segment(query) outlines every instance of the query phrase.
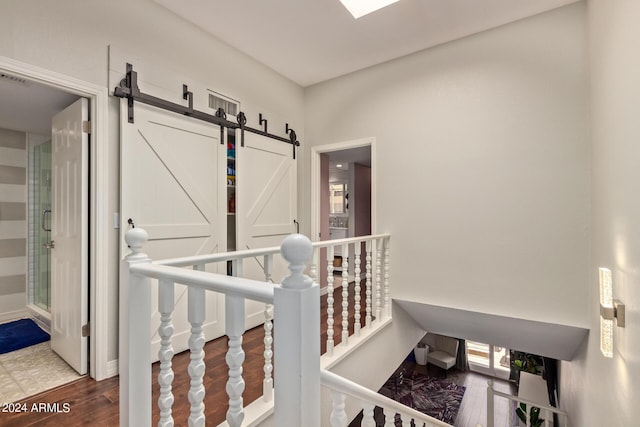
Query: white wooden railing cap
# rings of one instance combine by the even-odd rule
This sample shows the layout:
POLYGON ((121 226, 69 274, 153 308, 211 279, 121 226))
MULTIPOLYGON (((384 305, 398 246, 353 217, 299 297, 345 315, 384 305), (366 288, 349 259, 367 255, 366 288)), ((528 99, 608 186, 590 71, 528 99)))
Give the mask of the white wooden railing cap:
POLYGON ((313 282, 309 277, 303 274, 307 261, 311 259, 313 252, 312 244, 309 238, 301 234, 291 234, 284 239, 281 246, 281 252, 283 257, 289 264, 289 269, 292 274, 282 281, 282 288, 306 289, 312 286, 313 282))
POLYGON ((143 247, 146 243, 148 239, 148 234, 143 228, 135 227, 128 230, 125 234, 125 241, 132 252, 132 255, 140 254, 143 247))

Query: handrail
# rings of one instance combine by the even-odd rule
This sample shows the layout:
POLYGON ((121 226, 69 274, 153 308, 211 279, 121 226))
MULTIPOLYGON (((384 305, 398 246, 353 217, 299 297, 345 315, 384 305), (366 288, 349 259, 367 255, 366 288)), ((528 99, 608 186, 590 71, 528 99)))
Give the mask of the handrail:
MULTIPOLYGON (((181 267, 240 259, 270 255, 280 253, 280 246, 274 247, 251 249, 203 255, 176 258, 158 261, 154 261, 153 264, 181 267)), ((379 235, 362 236, 331 240, 312 242, 313 249, 368 241, 373 241, 377 239, 389 238, 391 234, 377 234, 379 235)))
POLYGON ((559 414, 559 415, 568 416, 566 412, 558 408, 546 405, 527 399, 505 393, 499 391, 493 390, 492 394, 520 403, 522 403, 545 410, 559 414))
POLYGON ((322 385, 331 389, 348 395, 353 397, 396 412, 401 414, 405 414, 413 418, 418 426, 418 422, 427 423, 432 426, 441 427, 451 427, 449 424, 427 415, 371 390, 336 374, 326 370, 321 370, 320 376, 322 385))
POLYGON ((236 251, 186 257, 175 258, 157 261, 153 261, 155 265, 163 265, 177 267, 185 267, 200 264, 205 264, 217 262, 221 262, 240 259, 254 257, 269 255, 280 253, 280 247, 268 247, 270 248, 249 249, 236 251))
POLYGON ((371 235, 363 236, 351 237, 340 239, 312 242, 313 249, 331 246, 362 242, 371 241, 378 239, 390 238, 390 234, 379 234, 375 235, 371 235))
POLYGON ((236 295, 261 302, 272 304, 274 300, 274 289, 279 286, 269 282, 265 282, 194 270, 189 270, 172 266, 157 264, 137 264, 130 267, 131 273, 142 275, 157 279, 169 279, 177 283, 184 284, 203 289, 232 295, 236 295))

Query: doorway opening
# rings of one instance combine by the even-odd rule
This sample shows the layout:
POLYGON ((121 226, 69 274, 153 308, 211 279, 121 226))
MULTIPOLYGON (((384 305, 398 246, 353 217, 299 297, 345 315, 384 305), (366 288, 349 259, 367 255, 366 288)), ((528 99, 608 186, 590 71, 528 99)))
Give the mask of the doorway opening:
MULTIPOLYGON (((368 138, 314 147, 312 148, 311 229, 312 240, 331 240, 375 234, 375 138, 368 138)), ((334 264, 334 274, 341 274, 342 258, 354 254, 342 254, 337 247, 333 260, 326 260, 326 251, 320 251, 319 262, 321 266, 326 266, 328 261, 334 264)), ((318 268, 321 287, 326 285, 327 273, 326 268, 318 268)), ((354 262, 349 262, 350 270, 354 268, 354 262)), ((353 271, 349 271, 349 277, 353 277, 353 271)))
POLYGON ((478 342, 470 341, 466 341, 467 352, 468 356, 469 368, 472 371, 502 379, 508 380, 510 376, 510 351, 506 348, 478 342))
MULTIPOLYGON (((71 179, 72 175, 59 173, 56 180, 54 162, 56 154, 52 125, 58 113, 81 98, 81 94, 73 93, 21 76, 19 72, 3 71, 0 60, 0 166, 3 172, 0 176, 0 205, 11 208, 12 215, 0 217, 0 245, 13 247, 12 251, 0 253, 0 283, 12 282, 13 286, 0 289, 0 323, 7 325, 21 319, 25 319, 51 335, 55 335, 57 323, 65 323, 76 314, 72 311, 88 313, 89 303, 88 297, 83 299, 81 307, 64 307, 62 311, 54 295, 58 290, 58 300, 66 298, 67 292, 56 288, 52 279, 52 251, 55 247, 52 232, 56 219, 54 215, 55 197, 64 204, 68 200, 60 190, 60 186, 83 188, 82 198, 84 203, 77 199, 72 201, 82 207, 84 216, 88 219, 88 188, 71 179)), ((86 337, 83 344, 85 359, 81 367, 70 365, 49 340, 32 344, 26 339, 23 347, 0 355, 0 365, 12 366, 0 385, 3 402, 15 401, 74 380, 87 373, 88 365, 86 357, 88 350, 86 337), (31 373, 27 375, 12 376, 15 371, 31 373)), ((89 270, 88 247, 77 262, 85 266, 84 271, 89 270)), ((88 168, 78 171, 78 177, 88 182, 88 168)), ((81 226, 81 235, 88 242, 89 226, 81 226)), ((85 277, 82 285, 88 295, 88 281, 85 277)), ((88 166, 89 156, 83 156, 83 163, 88 166)), ((84 153, 88 152, 87 141, 84 153)), ((66 250, 62 243, 61 252, 66 250)))

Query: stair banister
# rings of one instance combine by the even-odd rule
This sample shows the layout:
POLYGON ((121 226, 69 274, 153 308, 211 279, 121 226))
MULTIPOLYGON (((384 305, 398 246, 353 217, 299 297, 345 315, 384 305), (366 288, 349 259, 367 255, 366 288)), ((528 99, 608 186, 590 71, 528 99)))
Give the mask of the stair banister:
MULTIPOLYGON (((343 421, 347 419, 343 412, 345 408, 343 395, 348 395, 363 402, 363 410, 364 414, 363 425, 370 425, 373 417, 373 406, 378 406, 394 414, 397 413, 413 418, 416 426, 426 425, 428 427, 450 427, 449 424, 427 415, 351 381, 341 376, 327 370, 321 370, 321 385, 331 390, 332 397, 337 397, 334 401, 334 410, 336 413, 332 415, 330 422, 332 427, 346 426, 343 421)), ((394 426, 393 416, 386 416, 386 425, 394 426)), ((409 420, 405 420, 407 426, 409 420)))

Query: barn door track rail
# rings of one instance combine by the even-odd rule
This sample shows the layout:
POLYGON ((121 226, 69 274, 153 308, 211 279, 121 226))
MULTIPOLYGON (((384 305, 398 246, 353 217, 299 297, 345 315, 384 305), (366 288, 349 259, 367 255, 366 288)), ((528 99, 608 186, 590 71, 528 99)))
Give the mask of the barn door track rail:
MULTIPOLYGON (((234 129, 239 129, 241 133, 241 145, 244 146, 244 131, 249 132, 291 144, 293 149, 293 158, 296 159, 296 147, 300 146, 296 133, 287 123, 285 130, 288 138, 272 134, 267 132, 267 121, 260 112, 260 125, 264 125, 264 130, 254 128, 246 126, 247 120, 246 116, 242 111, 237 114, 235 122, 227 119, 227 113, 220 107, 213 115, 193 109, 193 94, 183 83, 183 99, 188 100, 188 106, 175 103, 141 92, 138 86, 137 72, 133 70, 133 66, 127 62, 126 69, 126 75, 114 90, 114 96, 128 99, 128 123, 134 123, 134 101, 139 102, 200 120, 220 126, 222 136, 223 128, 234 129)), ((220 144, 224 144, 223 137, 220 144)))

